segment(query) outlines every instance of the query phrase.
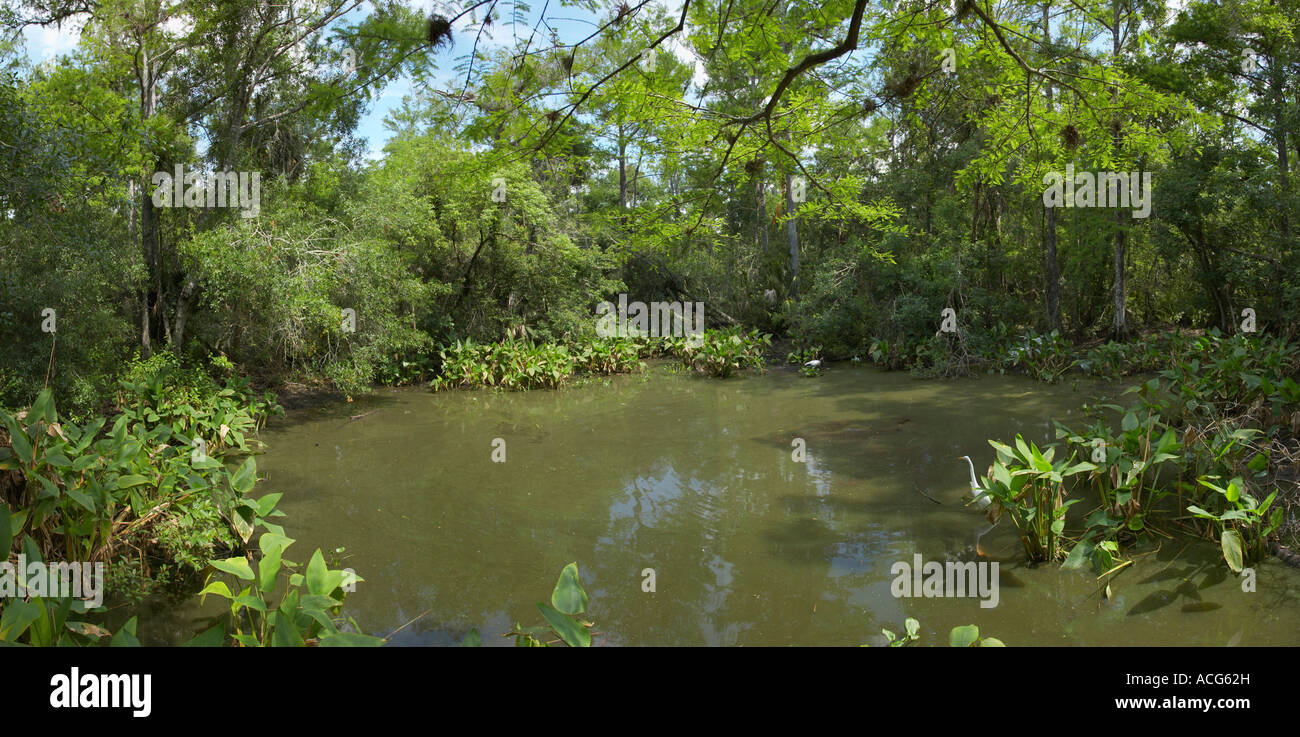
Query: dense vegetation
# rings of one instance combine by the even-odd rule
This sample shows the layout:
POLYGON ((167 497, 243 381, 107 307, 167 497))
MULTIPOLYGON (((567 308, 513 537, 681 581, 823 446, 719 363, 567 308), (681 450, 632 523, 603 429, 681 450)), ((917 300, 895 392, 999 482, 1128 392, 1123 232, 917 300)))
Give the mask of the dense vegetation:
MULTIPOLYGON (((765 366, 776 338, 811 378, 829 361, 851 359, 933 378, 1007 370, 1054 382, 1076 373, 1137 382, 1131 406, 1098 406, 1094 425, 1060 429, 1055 447, 1002 438, 984 486, 1017 527, 1029 558, 1117 571, 1140 540, 1175 527, 1216 540, 1235 571, 1297 536, 1295 465, 1300 423, 1295 336, 1300 326, 1300 187, 1300 4, 1297 0, 1016 2, 883 0, 686 0, 672 5, 564 3, 594 19, 594 31, 548 27, 521 2, 467 2, 428 17, 402 2, 269 4, 253 0, 174 4, 116 0, 27 0, 0 8, 0 408, 0 549, 39 558, 110 560, 115 593, 136 598, 216 569, 238 578, 235 590, 215 579, 204 591, 232 599, 232 637, 242 644, 354 643, 338 612, 346 576, 315 555, 299 575, 282 555, 292 542, 274 522, 276 493, 254 498, 256 431, 277 408, 272 391, 292 383, 352 395, 378 383, 429 383, 432 388, 559 388, 576 376, 640 371, 643 359, 668 358, 715 378, 765 366), (597 304, 618 299, 704 304, 706 330, 699 336, 598 335, 597 304), (1045 207, 1049 177, 1065 171, 1130 173, 1151 187, 1133 207, 1045 207), (236 208, 158 200, 156 172, 255 173, 257 202, 236 208), (32 64, 21 45, 22 28, 84 23, 77 48, 51 63, 32 64), (358 127, 374 99, 401 78, 415 91, 387 116, 391 139, 372 160, 358 127), (1084 488, 1099 501, 1088 515, 1068 511, 1084 488), (267 600, 284 569, 290 588, 274 609, 267 600), (479 44, 504 27, 508 43, 479 44)), ((52 643, 50 631, 86 636, 89 624, 29 604, 6 606, 0 630, 52 643)))

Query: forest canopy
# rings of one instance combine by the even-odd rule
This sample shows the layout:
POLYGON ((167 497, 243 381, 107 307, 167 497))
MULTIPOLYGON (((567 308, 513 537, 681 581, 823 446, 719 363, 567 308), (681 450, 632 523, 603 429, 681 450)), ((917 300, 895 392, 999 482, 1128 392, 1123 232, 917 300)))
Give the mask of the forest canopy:
POLYGON ((1300 157, 1300 3, 1295 2, 938 2, 753 0, 530 4, 492 0, 425 7, 403 2, 35 0, 0 9, 0 346, 0 406, 24 404, 47 380, 68 406, 92 406, 113 388, 127 361, 169 352, 183 361, 223 361, 266 381, 322 382, 352 392, 384 378, 393 365, 460 340, 570 342, 595 335, 597 304, 618 298, 703 302, 709 326, 760 328, 841 357, 865 355, 873 344, 925 345, 952 309, 970 351, 993 350, 1000 335, 1053 331, 1081 343, 1174 328, 1239 330, 1247 313, 1253 329, 1292 336, 1297 328, 1297 192, 1293 157, 1300 157), (257 209, 155 201, 157 173, 187 171, 200 178, 231 172, 258 176, 257 209), (413 92, 386 116, 391 138, 371 156, 359 124, 385 88, 400 81, 413 92), (23 29, 80 26, 76 49, 37 65, 22 45, 23 29), (1069 186, 1086 173, 1072 201, 1048 201, 1049 182, 1069 186))

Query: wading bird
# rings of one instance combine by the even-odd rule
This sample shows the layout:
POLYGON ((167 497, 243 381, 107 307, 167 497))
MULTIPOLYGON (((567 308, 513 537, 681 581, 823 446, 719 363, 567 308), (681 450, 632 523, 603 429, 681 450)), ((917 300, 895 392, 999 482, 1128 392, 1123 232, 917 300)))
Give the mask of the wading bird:
POLYGON ((974 498, 981 509, 987 509, 990 505, 990 498, 987 492, 980 488, 973 464, 969 456, 961 456, 958 460, 967 460, 970 470, 970 484, 972 496, 974 498))
POLYGON ((816 359, 808 361, 804 365, 804 367, 820 368, 822 363, 820 359, 816 359))
POLYGON ((999 510, 991 507, 991 498, 988 492, 980 487, 975 472, 972 460, 967 456, 961 456, 958 460, 966 460, 970 469, 970 485, 974 503, 978 505, 981 510, 987 510, 985 517, 990 522, 975 535, 975 546, 977 555, 983 555, 980 545, 981 538, 995 527, 1000 519, 999 510))

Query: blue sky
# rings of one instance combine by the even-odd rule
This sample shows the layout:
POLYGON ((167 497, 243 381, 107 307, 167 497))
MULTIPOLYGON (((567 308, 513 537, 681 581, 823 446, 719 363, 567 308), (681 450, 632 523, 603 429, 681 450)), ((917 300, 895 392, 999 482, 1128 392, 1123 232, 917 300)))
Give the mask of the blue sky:
MULTIPOLYGON (((572 43, 593 32, 598 15, 577 8, 565 7, 557 0, 527 3, 533 6, 522 14, 527 20, 525 24, 515 25, 509 22, 512 15, 510 0, 503 0, 497 5, 502 19, 488 29, 479 43, 480 51, 513 46, 515 35, 527 37, 545 5, 547 23, 556 29, 561 40, 572 43)), ((413 91, 410 79, 402 78, 389 85, 371 102, 369 110, 359 123, 357 134, 367 139, 370 158, 378 158, 390 135, 383 125, 383 118, 413 91)), ((74 51, 79 41, 83 21, 73 20, 58 27, 30 27, 24 32, 27 58, 34 63, 56 60, 60 56, 74 51)), ((465 30, 470 21, 468 16, 454 24, 453 43, 440 49, 435 57, 438 65, 437 87, 446 90, 459 90, 464 80, 464 74, 454 71, 458 58, 468 54, 474 43, 474 34, 465 30)), ((430 0, 411 0, 407 4, 427 16, 436 5, 443 15, 450 17, 456 14, 460 5, 430 0)), ((666 0, 663 4, 676 14, 680 12, 681 0, 666 0)), ((679 45, 671 49, 680 57, 689 56, 679 45)), ((369 13, 372 7, 367 3, 353 13, 369 13)), ((539 37, 547 37, 539 30, 539 37)))

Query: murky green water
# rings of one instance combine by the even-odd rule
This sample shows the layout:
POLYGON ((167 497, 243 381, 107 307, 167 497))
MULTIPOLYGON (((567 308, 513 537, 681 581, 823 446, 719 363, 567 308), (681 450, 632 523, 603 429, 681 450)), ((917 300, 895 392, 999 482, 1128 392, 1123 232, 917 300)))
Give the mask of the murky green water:
POLYGON ((675 375, 664 368, 562 391, 525 393, 394 391, 341 407, 297 411, 264 433, 271 451, 258 461, 265 491, 279 491, 298 560, 314 549, 346 546, 349 565, 366 579, 348 599, 348 611, 371 633, 385 635, 424 614, 392 639, 397 644, 454 644, 476 627, 487 644, 511 644, 499 636, 515 622, 541 624, 535 602, 547 600, 561 566, 578 561, 600 644, 718 645, 853 644, 878 641, 881 627, 899 631, 907 615, 922 621, 923 643, 944 642, 951 627, 970 623, 1010 644, 1300 644, 1300 573, 1272 559, 1259 567, 1256 593, 1243 593, 1211 544, 1175 538, 1114 579, 1112 602, 1099 597, 1092 572, 1025 566, 1008 519, 982 540, 982 547, 1001 567, 998 606, 982 609, 977 598, 894 598, 891 568, 898 561, 976 560, 974 544, 983 517, 959 501, 968 486, 968 467, 956 457, 971 454, 982 474, 993 457, 987 438, 1051 440, 1051 418, 1079 420, 1079 405, 1116 389, 1100 383, 1049 387, 1018 376, 923 382, 901 374, 837 366, 816 380, 781 371, 723 381, 675 375), (806 441, 806 463, 791 460, 795 437, 806 441), (643 592, 643 569, 655 569, 655 592, 643 592), (505 462, 492 462, 495 438, 505 441, 505 462), (348 416, 378 410, 354 422, 348 416))

